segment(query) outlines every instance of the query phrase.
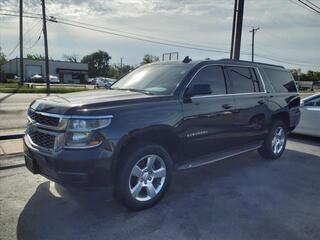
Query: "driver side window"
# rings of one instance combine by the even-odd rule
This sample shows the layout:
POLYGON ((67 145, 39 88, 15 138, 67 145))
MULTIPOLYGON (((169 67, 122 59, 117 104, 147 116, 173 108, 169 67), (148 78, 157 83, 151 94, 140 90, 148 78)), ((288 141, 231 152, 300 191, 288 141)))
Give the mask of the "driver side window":
POLYGON ((203 85, 201 84, 209 85, 211 90, 211 95, 227 94, 226 93, 226 84, 224 75, 223 70, 221 66, 206 66, 198 72, 192 81, 189 88, 192 89, 193 86, 198 84, 203 85))

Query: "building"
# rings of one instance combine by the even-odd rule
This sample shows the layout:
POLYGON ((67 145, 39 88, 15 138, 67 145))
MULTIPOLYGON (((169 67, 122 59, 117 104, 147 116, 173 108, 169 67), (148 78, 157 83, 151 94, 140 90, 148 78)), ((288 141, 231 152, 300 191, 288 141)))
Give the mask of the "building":
MULTIPOLYGON (((84 63, 79 63, 63 61, 49 60, 49 74, 59 77, 61 83, 77 83, 75 84, 83 83, 87 83, 88 77, 88 64, 84 63)), ((24 62, 24 74, 26 81, 30 80, 33 75, 38 74, 44 76, 45 74, 45 60, 40 60, 24 59, 23 64, 24 62)), ((19 57, 14 59, 10 60, 5 64, 1 66, 5 73, 20 76, 20 61, 19 57)))

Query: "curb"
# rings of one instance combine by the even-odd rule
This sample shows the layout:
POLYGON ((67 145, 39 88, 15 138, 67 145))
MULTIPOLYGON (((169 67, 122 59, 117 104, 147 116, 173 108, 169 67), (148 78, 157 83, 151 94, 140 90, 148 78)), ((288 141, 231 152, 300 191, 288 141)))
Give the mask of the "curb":
POLYGON ((19 139, 23 137, 25 135, 23 134, 11 134, 9 135, 0 135, 0 141, 3 140, 8 140, 19 139))
POLYGON ((22 152, 18 152, 20 153, 5 154, 0 155, 0 161, 3 159, 8 159, 22 156, 25 154, 22 152))

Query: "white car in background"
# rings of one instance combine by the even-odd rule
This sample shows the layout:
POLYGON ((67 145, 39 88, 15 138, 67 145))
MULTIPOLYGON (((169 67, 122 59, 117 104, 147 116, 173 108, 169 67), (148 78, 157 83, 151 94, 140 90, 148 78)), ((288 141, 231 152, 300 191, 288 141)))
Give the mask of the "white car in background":
MULTIPOLYGON (((39 74, 36 74, 31 77, 31 81, 35 83, 46 83, 46 81, 44 77, 45 76, 43 76, 39 74)), ((49 79, 50 83, 60 83, 60 81, 58 77, 53 75, 49 75, 49 79)))
POLYGON ((98 88, 101 87, 109 88, 115 81, 116 83, 116 79, 109 78, 105 78, 102 77, 94 79, 96 80, 95 84, 98 88))
POLYGON ((311 136, 320 137, 320 122, 319 124, 320 118, 320 93, 310 96, 305 98, 301 100, 301 107, 300 109, 301 113, 301 117, 300 121, 298 125, 294 130, 293 133, 302 134, 311 136))
POLYGON ((58 77, 53 75, 49 75, 50 84, 51 83, 60 83, 60 81, 58 77))

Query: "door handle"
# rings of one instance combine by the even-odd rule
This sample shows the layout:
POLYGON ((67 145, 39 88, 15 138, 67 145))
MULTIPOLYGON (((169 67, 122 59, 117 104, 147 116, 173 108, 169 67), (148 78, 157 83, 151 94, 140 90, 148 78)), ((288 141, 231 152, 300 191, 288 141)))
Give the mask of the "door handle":
POLYGON ((223 103, 222 108, 227 109, 228 109, 232 108, 232 104, 224 104, 223 103))
POLYGON ((266 102, 265 100, 259 100, 258 103, 262 105, 263 104, 267 103, 266 102))

